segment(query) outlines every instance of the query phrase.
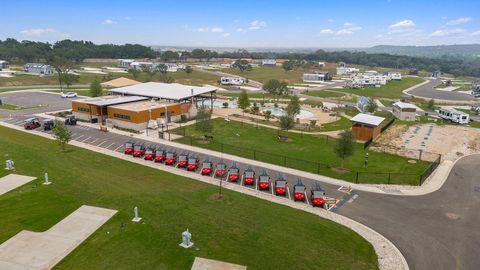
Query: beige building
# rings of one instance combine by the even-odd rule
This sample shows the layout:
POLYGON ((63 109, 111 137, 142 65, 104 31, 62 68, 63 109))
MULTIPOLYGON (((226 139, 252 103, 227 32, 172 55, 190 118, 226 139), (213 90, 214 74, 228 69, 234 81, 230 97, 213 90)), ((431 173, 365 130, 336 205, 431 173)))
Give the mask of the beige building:
POLYGON ((392 112, 395 117, 400 120, 405 121, 415 121, 416 119, 416 114, 417 108, 416 106, 412 104, 399 101, 394 103, 393 106, 392 112))

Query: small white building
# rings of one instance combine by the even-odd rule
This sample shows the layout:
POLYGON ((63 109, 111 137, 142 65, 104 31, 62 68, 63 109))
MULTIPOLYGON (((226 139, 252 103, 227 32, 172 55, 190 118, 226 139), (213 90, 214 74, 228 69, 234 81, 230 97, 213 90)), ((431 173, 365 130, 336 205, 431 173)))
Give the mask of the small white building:
POLYGON ((384 85, 387 83, 388 79, 386 75, 384 75, 376 73, 375 74, 371 73, 372 74, 356 74, 351 76, 349 81, 348 82, 347 80, 346 87, 353 88, 357 88, 374 87, 384 85))
POLYGON ((118 66, 120 67, 128 70, 128 69, 132 68, 131 65, 131 64, 136 61, 133 59, 119 59, 118 62, 118 66))
POLYGON ((221 77, 220 82, 223 85, 243 85, 245 83, 245 79, 240 77, 228 76, 230 77, 221 77))
POLYGON ((9 67, 9 62, 5 60, 0 60, 0 71, 4 69, 8 69, 9 67))
POLYGON ((311 82, 316 83, 331 80, 332 78, 329 72, 316 72, 314 73, 307 73, 303 74, 303 82, 311 82))
POLYGON ((24 71, 28 73, 33 74, 45 76, 49 76, 54 75, 54 72, 52 68, 48 65, 40 63, 28 63, 24 65, 24 71))
POLYGON ((393 104, 392 112, 394 116, 400 120, 405 121, 415 121, 416 117, 417 106, 416 106, 412 104, 399 101, 393 104))
POLYGON ((157 64, 157 66, 161 64, 163 64, 167 66, 167 72, 175 72, 179 70, 180 69, 185 69, 186 66, 184 64, 170 63, 161 63, 157 64))
POLYGON ((360 72, 358 71, 360 70, 356 68, 352 68, 342 67, 341 66, 336 68, 337 74, 338 75, 348 75, 356 73, 360 72))
POLYGON ((402 78, 402 74, 399 72, 388 72, 387 75, 388 79, 391 80, 401 80, 402 78))
POLYGON ((262 59, 260 64, 262 65, 260 66, 276 66, 276 59, 262 59))
POLYGON ((469 114, 455 110, 456 109, 449 109, 443 108, 439 110, 439 114, 440 118, 452 121, 452 122, 460 124, 468 124, 469 122, 469 114))

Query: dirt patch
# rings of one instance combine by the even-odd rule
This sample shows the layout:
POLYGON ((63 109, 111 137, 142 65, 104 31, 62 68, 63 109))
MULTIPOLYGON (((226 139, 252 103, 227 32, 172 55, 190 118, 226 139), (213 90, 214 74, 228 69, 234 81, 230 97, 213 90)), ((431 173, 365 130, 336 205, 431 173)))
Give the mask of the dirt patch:
POLYGON ((346 168, 338 167, 332 167, 331 170, 337 173, 341 174, 345 174, 350 172, 350 170, 346 168))
POLYGON ((197 140, 197 143, 199 144, 206 145, 204 144, 208 144, 212 141, 206 140, 202 140, 204 139, 200 140, 197 140))

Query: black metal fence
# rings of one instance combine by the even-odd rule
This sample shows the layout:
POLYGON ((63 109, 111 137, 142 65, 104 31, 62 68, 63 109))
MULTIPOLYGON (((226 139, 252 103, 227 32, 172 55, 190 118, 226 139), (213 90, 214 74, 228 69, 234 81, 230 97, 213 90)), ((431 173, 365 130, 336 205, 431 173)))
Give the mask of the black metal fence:
MULTIPOLYGON (((277 165, 300 170, 312 173, 334 177, 338 176, 332 170, 334 166, 329 164, 302 159, 258 150, 224 143, 212 140, 203 146, 209 149, 220 152, 277 165)), ((402 184, 409 183, 413 185, 421 185, 436 168, 440 162, 441 156, 439 155, 435 161, 421 174, 389 172, 383 172, 351 171, 346 174, 341 174, 343 179, 356 183, 383 184, 402 184)), ((184 127, 176 130, 172 130, 175 134, 183 136, 177 141, 186 144, 203 147, 201 143, 198 142, 198 138, 187 136, 184 127)), ((325 144, 334 139, 325 135, 325 144)))

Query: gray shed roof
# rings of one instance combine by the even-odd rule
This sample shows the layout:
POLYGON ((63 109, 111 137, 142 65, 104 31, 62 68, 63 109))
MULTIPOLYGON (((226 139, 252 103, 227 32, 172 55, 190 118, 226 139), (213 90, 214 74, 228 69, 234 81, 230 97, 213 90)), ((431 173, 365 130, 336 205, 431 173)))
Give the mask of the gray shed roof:
POLYGON ((360 113, 350 119, 353 123, 354 122, 362 123, 375 126, 379 126, 385 119, 386 118, 371 115, 362 113, 360 113))
POLYGON ((148 82, 124 87, 116 88, 111 90, 112 93, 128 95, 134 95, 155 98, 160 98, 174 100, 178 100, 187 99, 191 97, 216 91, 218 88, 210 87, 204 87, 185 85, 174 83, 171 84, 154 82, 148 82))

